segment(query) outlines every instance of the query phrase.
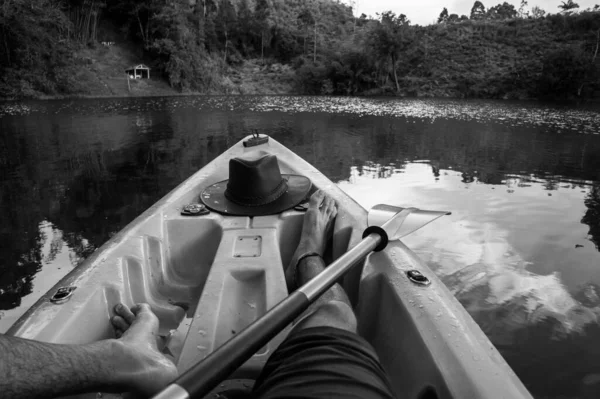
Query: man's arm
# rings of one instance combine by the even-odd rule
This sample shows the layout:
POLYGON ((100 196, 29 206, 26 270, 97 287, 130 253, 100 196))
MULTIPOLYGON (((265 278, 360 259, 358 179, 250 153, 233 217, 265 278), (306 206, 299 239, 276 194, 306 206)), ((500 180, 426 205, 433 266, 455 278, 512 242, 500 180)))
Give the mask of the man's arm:
POLYGON ((117 352, 119 344, 116 340, 107 340, 85 345, 71 345, 51 344, 3 335, 0 335, 0 398, 42 398, 96 391, 111 392, 120 392, 126 390, 119 365, 116 361, 119 357, 117 352))
POLYGON ((159 351, 157 344, 159 321, 147 304, 138 304, 131 308, 123 304, 117 304, 114 309, 115 315, 110 320, 119 339, 109 339, 84 345, 51 344, 13 337, 0 335, 0 398, 45 398, 91 392, 134 392, 147 396, 151 396, 163 388, 179 374, 174 363, 159 351))

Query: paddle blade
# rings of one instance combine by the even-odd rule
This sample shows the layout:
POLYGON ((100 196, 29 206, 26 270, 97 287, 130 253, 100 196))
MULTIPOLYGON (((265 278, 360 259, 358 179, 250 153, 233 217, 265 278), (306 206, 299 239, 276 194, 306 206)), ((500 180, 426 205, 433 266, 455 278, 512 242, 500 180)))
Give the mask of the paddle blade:
POLYGON ((368 214, 368 226, 382 226, 393 218, 396 219, 385 227, 389 240, 397 240, 408 235, 442 216, 451 214, 451 212, 441 211, 421 210, 417 208, 405 208, 393 206, 385 204, 379 204, 372 207, 368 214))

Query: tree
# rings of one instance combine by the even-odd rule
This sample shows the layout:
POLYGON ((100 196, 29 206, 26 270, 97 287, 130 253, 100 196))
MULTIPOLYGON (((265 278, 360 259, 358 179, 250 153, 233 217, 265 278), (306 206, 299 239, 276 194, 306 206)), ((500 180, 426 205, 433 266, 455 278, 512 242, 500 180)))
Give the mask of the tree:
POLYGON ((9 1, 5 0, 0 7, 0 93, 4 82, 12 82, 14 78, 15 85, 24 86, 26 83, 28 92, 54 92, 58 88, 47 77, 59 67, 67 66, 71 61, 72 56, 66 47, 60 43, 65 43, 72 25, 57 3, 50 0, 39 0, 34 3, 27 1, 9 1))
POLYGON ((549 53, 544 59, 542 71, 538 85, 538 91, 540 95, 560 98, 573 97, 581 93, 581 87, 585 84, 589 77, 593 72, 593 66, 582 52, 573 48, 567 48, 549 53))
POLYGON ((238 23, 236 27, 236 38, 238 42, 238 47, 240 47, 243 54, 247 55, 249 52, 248 48, 249 44, 248 39, 249 39, 248 34, 252 30, 253 18, 252 13, 250 9, 248 0, 241 0, 238 5, 237 19, 238 23))
POLYGON ((256 3, 254 16, 258 32, 260 37, 261 57, 262 62, 264 63, 264 52, 265 42, 268 36, 270 26, 269 22, 269 18, 271 13, 267 0, 257 0, 256 3))
POLYGON ((488 18, 493 19, 509 19, 517 17, 517 11, 513 5, 506 2, 502 3, 504 4, 499 4, 489 9, 487 13, 488 18))
POLYGON ((475 1, 475 2, 471 10, 471 14, 470 18, 473 19, 482 19, 484 18, 486 13, 485 8, 485 6, 479 1, 475 1))
POLYGON ((66 3, 66 12, 73 24, 73 28, 71 32, 71 36, 82 43, 93 42, 97 40, 97 29, 99 17, 102 9, 106 7, 105 2, 100 0, 71 0, 66 3))
POLYGON ((319 8, 320 2, 314 2, 313 5, 313 11, 312 13, 314 21, 314 26, 313 53, 313 63, 316 62, 317 44, 317 25, 318 21, 317 17, 320 15, 319 8))
POLYGON ((519 9, 518 14, 520 18, 526 18, 529 14, 530 13, 526 12, 525 8, 528 4, 529 3, 525 0, 521 0, 520 8, 519 9))
POLYGON ((281 24, 275 24, 272 29, 272 41, 271 46, 272 56, 278 59, 282 62, 287 63, 291 61, 299 52, 299 45, 297 39, 289 25, 281 24))
POLYGON ((130 11, 130 16, 134 17, 139 27, 139 34, 144 44, 144 48, 147 49, 149 48, 151 43, 149 35, 151 28, 151 23, 154 16, 160 12, 160 8, 157 6, 153 0, 147 0, 136 3, 130 11))
POLYGON ((474 3, 472 8, 471 9, 471 19, 481 19, 485 18, 485 7, 482 2, 481 3, 479 0, 474 3))
POLYGON ((570 10, 572 10, 580 7, 579 6, 578 4, 573 2, 573 0, 568 0, 567 2, 563 1, 561 5, 557 6, 562 10, 562 12, 568 13, 566 12, 570 13, 570 10))
POLYGON ((205 43, 205 9, 203 1, 197 1, 194 9, 193 16, 195 23, 194 23, 196 31, 196 42, 199 47, 204 49, 205 43))
POLYGON ((379 57, 384 58, 390 57, 390 66, 392 70, 397 91, 400 91, 396 68, 398 58, 401 52, 407 48, 410 42, 410 33, 408 29, 410 22, 404 14, 397 16, 391 10, 380 14, 380 20, 369 33, 368 42, 371 47, 379 57))
POLYGON ((235 9, 230 0, 221 0, 217 14, 215 18, 215 24, 216 32, 219 38, 224 44, 224 56, 223 61, 226 62, 228 49, 230 45, 230 37, 233 30, 237 23, 237 17, 235 9))
POLYGON ((153 57, 158 68, 164 72, 171 87, 184 91, 196 86, 198 75, 197 60, 200 54, 195 36, 196 32, 188 27, 188 19, 185 11, 189 11, 189 5, 181 2, 170 2, 160 7, 160 11, 152 17, 151 24, 147 37, 149 44, 148 52, 153 57))
POLYGON ((309 31, 312 26, 316 24, 316 20, 313 15, 313 14, 309 8, 304 8, 300 13, 297 18, 297 22, 300 29, 303 30, 303 54, 306 54, 307 48, 306 50, 307 38, 310 35, 309 31))
MULTIPOLYGON (((353 95, 371 87, 374 82, 372 74, 374 71, 374 64, 371 56, 361 49, 356 47, 350 40, 341 45, 340 51, 335 52, 328 75, 329 80, 332 84, 333 93, 340 94, 353 95)), ((326 91, 327 87, 321 86, 321 92, 326 91)))
POLYGON ((218 51, 219 47, 219 41, 216 28, 215 23, 213 18, 206 18, 204 25, 204 32, 205 46, 207 51, 211 53, 218 51))
POLYGON ((216 0, 202 0, 203 5, 202 8, 203 15, 204 41, 204 45, 206 49, 210 52, 218 51, 220 46, 219 39, 217 33, 217 28, 215 24, 216 15, 218 11, 216 0))
POLYGON ((596 63, 600 48, 600 27, 596 32, 595 44, 593 47, 591 57, 587 57, 589 61, 584 80, 580 86, 578 90, 578 96, 581 96, 584 85, 589 84, 594 85, 598 85, 600 82, 600 66, 596 63))
POLYGON ((447 8, 444 7, 438 18, 437 23, 442 23, 447 21, 448 19, 448 12, 447 8))
POLYGON ((534 6, 531 11, 533 18, 542 18, 545 16, 546 12, 546 11, 537 6, 534 6))
POLYGON ((448 18, 448 22, 454 23, 459 21, 459 16, 457 14, 453 13, 454 14, 450 14, 448 18))

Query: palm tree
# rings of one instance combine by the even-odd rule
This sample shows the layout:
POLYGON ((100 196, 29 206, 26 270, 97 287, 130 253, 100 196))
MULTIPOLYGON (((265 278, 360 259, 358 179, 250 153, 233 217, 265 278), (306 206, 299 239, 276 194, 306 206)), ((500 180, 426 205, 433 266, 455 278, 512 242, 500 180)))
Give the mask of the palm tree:
POLYGON ((563 12, 567 11, 572 9, 579 8, 579 6, 578 4, 573 2, 573 0, 568 0, 567 2, 563 1, 561 5, 557 6, 562 9, 563 12))

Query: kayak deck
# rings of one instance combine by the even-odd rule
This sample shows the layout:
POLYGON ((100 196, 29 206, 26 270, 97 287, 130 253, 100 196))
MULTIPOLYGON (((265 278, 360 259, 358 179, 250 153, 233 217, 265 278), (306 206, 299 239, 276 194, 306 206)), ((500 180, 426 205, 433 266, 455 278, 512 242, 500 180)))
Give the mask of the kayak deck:
MULTIPOLYGON (((277 155, 282 173, 299 174, 310 178, 314 187, 325 191, 337 201, 338 209, 332 243, 325 257, 327 262, 334 260, 361 240, 367 217, 366 211, 317 170, 272 138, 267 143, 247 148, 239 142, 180 185, 131 223, 62 280, 19 319, 7 334, 54 343, 87 343, 115 337, 109 320, 114 304, 148 302, 160 320, 160 334, 166 337, 165 352, 173 356, 180 372, 187 370, 287 296, 284 272, 299 240, 304 212, 292 209, 278 215, 255 217, 225 216, 214 212, 198 216, 182 216, 181 211, 186 204, 198 203, 201 192, 211 184, 227 179, 229 159, 251 152, 257 156, 268 154, 277 155), (60 287, 77 287, 68 298, 53 303, 52 297, 60 287)), ((429 390, 441 398, 531 398, 528 392, 478 326, 436 276, 400 241, 390 243, 384 251, 372 254, 343 278, 343 285, 355 307, 360 334, 374 346, 398 397, 415 398, 429 390), (418 270, 432 282, 429 286, 417 285, 407 277, 407 271, 418 270)), ((252 357, 220 389, 225 389, 243 381, 246 388, 257 377, 265 362, 289 331, 289 326, 252 357)))

